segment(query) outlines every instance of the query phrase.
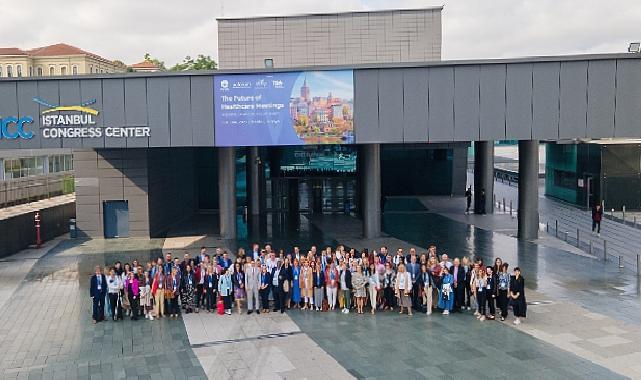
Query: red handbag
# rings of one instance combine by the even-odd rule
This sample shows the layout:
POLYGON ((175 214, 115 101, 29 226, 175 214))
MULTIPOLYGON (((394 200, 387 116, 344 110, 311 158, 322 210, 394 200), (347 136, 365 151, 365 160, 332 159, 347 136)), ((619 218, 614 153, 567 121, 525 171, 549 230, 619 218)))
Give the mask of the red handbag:
POLYGON ((220 315, 224 315, 225 311, 224 308, 224 304, 222 299, 219 295, 217 302, 217 313, 220 315))

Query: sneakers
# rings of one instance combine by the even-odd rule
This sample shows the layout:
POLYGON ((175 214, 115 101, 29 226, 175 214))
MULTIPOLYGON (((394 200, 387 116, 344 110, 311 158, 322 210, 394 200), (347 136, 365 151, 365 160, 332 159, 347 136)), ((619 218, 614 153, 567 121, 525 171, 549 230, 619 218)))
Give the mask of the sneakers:
POLYGON ((486 317, 484 316, 482 316, 478 319, 481 321, 485 321, 486 319, 486 317))
POLYGON ((501 321, 505 321, 505 319, 502 315, 500 318, 501 321))
POLYGON ((469 311, 471 310, 471 307, 469 306, 465 308, 469 311))
POLYGON ((445 309, 447 310, 444 310, 442 314, 445 315, 449 315, 450 314, 449 310, 445 309))
POLYGON ((516 318, 513 323, 516 325, 517 325, 521 324, 521 322, 519 318, 516 318))
POLYGON ((478 311, 475 311, 474 314, 477 318, 481 315, 480 314, 478 311))

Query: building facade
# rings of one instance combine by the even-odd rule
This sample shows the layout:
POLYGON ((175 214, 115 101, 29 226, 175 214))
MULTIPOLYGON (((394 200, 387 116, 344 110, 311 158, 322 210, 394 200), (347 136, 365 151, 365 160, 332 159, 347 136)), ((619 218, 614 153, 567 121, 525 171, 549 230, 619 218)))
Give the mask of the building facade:
POLYGON ((442 36, 441 16, 442 6, 422 9, 400 10, 368 11, 277 17, 233 18, 218 18, 218 33, 219 65, 220 69, 245 69, 351 65, 373 63, 399 63, 437 61, 441 59, 442 36))
POLYGON ((122 62, 109 60, 76 47, 62 43, 26 50, 15 48, 0 48, 0 78, 58 76, 92 74, 122 73, 126 71, 126 67, 122 62))

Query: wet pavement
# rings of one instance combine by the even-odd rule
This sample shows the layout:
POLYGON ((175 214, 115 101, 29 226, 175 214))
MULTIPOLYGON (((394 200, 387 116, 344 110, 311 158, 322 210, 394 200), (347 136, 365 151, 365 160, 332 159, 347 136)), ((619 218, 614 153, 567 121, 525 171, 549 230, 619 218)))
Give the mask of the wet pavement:
MULTIPOLYGON (((103 265, 118 260, 129 261, 135 258, 146 260, 161 253, 162 241, 141 241, 127 239, 119 241, 97 241, 64 240, 36 262, 20 285, 6 302, 0 315, 0 372, 3 378, 37 379, 42 378, 114 379, 121 378, 174 379, 205 378, 204 372, 190 347, 182 320, 138 321, 103 322, 96 325, 91 324, 91 302, 88 292, 89 279, 95 265, 103 265)), ((11 262, 2 262, 0 266, 11 265, 11 262)))

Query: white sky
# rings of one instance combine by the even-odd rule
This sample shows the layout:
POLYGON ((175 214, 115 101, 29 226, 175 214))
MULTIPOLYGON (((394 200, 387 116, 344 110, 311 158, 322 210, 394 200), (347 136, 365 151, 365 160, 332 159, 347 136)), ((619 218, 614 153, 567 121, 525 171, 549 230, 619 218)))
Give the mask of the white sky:
POLYGON ((377 9, 424 7, 444 4, 443 21, 443 59, 486 58, 587 53, 625 52, 629 42, 641 40, 641 0, 596 1, 592 0, 324 0, 190 0, 177 1, 157 0, 109 0, 104 2, 80 0, 20 0, 9 5, 0 3, 0 46, 29 48, 62 42, 68 43, 111 59, 119 59, 129 64, 141 61, 144 53, 148 52, 171 65, 188 55, 206 54, 216 57, 217 45, 216 17, 239 17, 377 9))

